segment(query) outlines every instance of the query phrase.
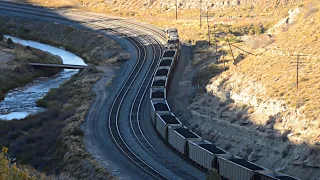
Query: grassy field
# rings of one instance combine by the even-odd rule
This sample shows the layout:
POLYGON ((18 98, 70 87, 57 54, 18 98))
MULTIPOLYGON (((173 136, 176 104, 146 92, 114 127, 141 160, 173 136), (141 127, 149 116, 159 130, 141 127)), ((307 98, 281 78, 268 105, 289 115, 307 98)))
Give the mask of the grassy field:
POLYGON ((13 48, 8 48, 7 41, 8 40, 4 39, 0 43, 0 49, 7 53, 12 54, 13 58, 12 60, 0 62, 1 66, 0 67, 0 100, 2 100, 7 92, 12 89, 26 85, 28 83, 32 82, 35 78, 39 77, 43 77, 50 76, 60 71, 58 69, 34 69, 32 72, 30 68, 27 64, 29 62, 56 63, 61 64, 62 62, 60 58, 45 52, 31 48, 30 50, 25 50, 25 46, 17 44, 13 44, 9 46, 13 48))

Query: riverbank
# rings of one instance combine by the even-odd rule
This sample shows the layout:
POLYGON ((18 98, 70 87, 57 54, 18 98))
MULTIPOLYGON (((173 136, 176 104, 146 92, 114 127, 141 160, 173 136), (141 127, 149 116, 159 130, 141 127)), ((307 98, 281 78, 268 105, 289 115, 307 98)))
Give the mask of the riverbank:
POLYGON ((27 40, 31 40, 50 45, 57 47, 61 47, 68 51, 72 52, 77 55, 84 59, 85 63, 92 65, 117 65, 118 53, 123 48, 113 40, 112 40, 102 35, 83 28, 77 28, 73 26, 62 24, 50 22, 42 21, 36 21, 28 19, 0 15, 0 32, 21 38, 27 40))
MULTIPOLYGON (((25 164, 29 164, 47 174, 56 174, 65 173, 76 179, 114 179, 111 175, 94 160, 90 154, 86 152, 82 138, 83 132, 80 128, 91 102, 94 98, 91 88, 102 75, 112 78, 114 74, 105 73, 95 70, 82 70, 58 88, 50 90, 43 100, 38 100, 38 105, 44 106, 48 108, 46 112, 31 116, 23 120, 7 122, 0 121, 0 134, 3 135, 0 139, 0 146, 11 146, 10 156, 17 158, 19 163, 25 164)), ((28 39, 36 40, 40 42, 63 47, 68 50, 75 53, 84 59, 86 63, 102 66, 109 69, 109 65, 113 66, 118 65, 115 60, 122 48, 114 41, 106 37, 88 30, 82 29, 77 29, 71 26, 47 22, 26 20, 19 18, 15 18, 0 16, 0 26, 2 31, 20 37, 28 39)))
POLYGON ((5 38, 0 42, 0 52, 1 56, 0 65, 0 101, 4 99, 6 93, 10 90, 19 87, 21 87, 33 81, 35 78, 52 76, 60 71, 59 69, 34 69, 31 67, 29 67, 27 63, 33 62, 46 63, 50 63, 63 64, 60 58, 49 53, 45 52, 18 44, 12 43, 6 43, 12 41, 5 38))

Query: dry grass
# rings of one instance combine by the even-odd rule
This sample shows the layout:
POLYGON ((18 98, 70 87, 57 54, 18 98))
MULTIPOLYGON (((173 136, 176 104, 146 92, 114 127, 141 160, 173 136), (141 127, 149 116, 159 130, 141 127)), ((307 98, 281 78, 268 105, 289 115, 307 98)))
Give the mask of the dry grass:
POLYGON ((2 16, 0 16, 0 31, 5 33, 19 37, 23 39, 28 39, 51 45, 58 47, 65 47, 66 50, 74 53, 82 57, 86 63, 95 65, 104 64, 111 64, 110 57, 116 56, 121 49, 121 47, 115 41, 110 39, 105 36, 93 32, 88 30, 74 28, 72 26, 54 23, 45 23, 41 21, 37 21, 27 20, 21 18, 17 18, 2 16))
POLYGON ((33 62, 56 63, 63 63, 59 58, 48 53, 43 52, 39 50, 33 49, 29 50, 25 50, 25 46, 17 44, 12 44, 13 49, 11 48, 7 48, 6 39, 0 42, 0 47, 3 51, 8 52, 13 55, 13 59, 8 61, 0 62, 0 100, 2 100, 7 92, 12 89, 23 86, 31 82, 38 77, 50 76, 60 71, 57 69, 35 69, 34 71, 30 71, 27 65, 28 62, 33 62))
MULTIPOLYGON (((80 129, 80 125, 84 122, 85 116, 92 100, 95 97, 91 91, 92 86, 100 77, 101 73, 93 70, 89 71, 83 70, 68 81, 63 84, 60 88, 51 90, 38 104, 48 107, 48 111, 29 117, 25 120, 13 121, 5 121, 1 122, 0 129, 3 133, 0 142, 0 146, 4 145, 13 147, 12 157, 18 157, 19 162, 24 163, 29 163, 36 167, 49 173, 60 172, 62 171, 69 172, 71 176, 77 179, 114 179, 111 175, 93 159, 85 149, 83 142, 83 133, 80 129)), ((16 18, 11 18, 0 16, 0 29, 6 32, 45 43, 60 46, 64 46, 68 49, 77 53, 82 57, 87 57, 86 61, 95 64, 108 64, 110 59, 102 53, 110 54, 109 50, 115 54, 121 51, 121 47, 116 43, 108 38, 93 32, 85 30, 74 29, 73 27, 58 24, 38 22, 16 18), (27 34, 24 30, 28 29, 27 34)), ((28 57, 22 54, 17 54, 19 57, 28 59, 28 57)), ((71 179, 67 177, 60 177, 57 179, 71 179)), ((42 57, 42 53, 37 54, 42 57)))
MULTIPOLYGON (((239 44, 242 48, 253 52, 259 56, 249 55, 236 66, 238 67, 232 67, 230 71, 223 73, 220 77, 234 76, 233 81, 228 83, 234 84, 231 91, 241 93, 244 89, 246 93, 252 94, 259 99, 263 99, 256 102, 259 104, 268 102, 270 100, 276 100, 282 104, 287 109, 281 115, 284 119, 278 119, 274 127, 281 132, 288 130, 292 130, 293 135, 289 137, 290 141, 294 136, 295 142, 300 142, 301 139, 311 144, 318 142, 319 133, 318 128, 320 124, 319 120, 320 116, 320 103, 318 100, 320 97, 319 88, 320 90, 320 59, 320 54, 318 50, 320 46, 319 36, 320 32, 320 12, 313 10, 310 14, 310 7, 302 11, 297 20, 287 31, 281 33, 274 38, 275 42, 270 45, 262 46, 263 48, 250 49, 252 42, 247 44, 245 43, 239 44), (303 54, 308 56, 301 59, 304 63, 299 70, 299 92, 296 88, 296 67, 290 63, 296 61, 296 56, 290 56, 299 53, 303 54), (252 86, 253 84, 260 85, 250 91, 246 87, 252 86)), ((313 2, 312 8, 320 8, 320 3, 313 2)), ((307 3, 305 6, 308 7, 307 3)))
MULTIPOLYGON (((318 49, 320 49, 320 41, 318 40, 320 32, 320 12, 316 12, 305 19, 301 16, 297 23, 290 28, 289 31, 284 32, 276 38, 276 43, 269 47, 270 51, 276 49, 285 55, 281 55, 276 53, 265 54, 257 58, 252 56, 248 57, 241 65, 240 71, 250 77, 253 82, 255 81, 262 82, 266 88, 267 96, 284 100, 292 107, 297 107, 301 108, 303 114, 307 115, 310 119, 317 119, 320 112, 320 103, 318 100, 320 97, 318 91, 320 87, 319 80, 320 68, 319 70, 320 63, 319 59, 320 55, 318 49), (299 86, 299 92, 296 91, 296 69, 290 62, 296 61, 296 57, 286 55, 289 53, 291 54, 300 53, 311 56, 302 58, 305 63, 300 69, 299 86)), ((318 3, 315 8, 320 6, 318 3)))
MULTIPOLYGON (((199 25, 199 3, 195 1, 196 5, 192 8, 187 8, 188 1, 182 3, 178 10, 178 20, 175 20, 175 7, 173 1, 152 1, 152 3, 147 3, 144 1, 128 1, 124 0, 110 1, 95 1, 85 0, 79 1, 75 0, 67 1, 60 0, 56 1, 32 0, 28 0, 27 2, 47 7, 62 8, 75 8, 75 9, 125 17, 132 18, 149 23, 161 28, 165 29, 169 27, 175 27, 179 29, 181 38, 185 41, 194 43, 199 40, 207 40, 207 30, 206 19, 203 17, 202 23, 203 25, 201 29, 199 25)), ((209 15, 213 17, 209 19, 212 27, 214 23, 221 24, 228 24, 233 25, 235 29, 253 24, 256 25, 261 24, 267 27, 274 23, 278 17, 283 17, 292 6, 297 4, 299 1, 291 1, 287 4, 281 3, 277 5, 276 1, 268 2, 268 5, 264 2, 259 1, 253 9, 249 3, 242 3, 242 6, 234 6, 224 7, 223 10, 217 8, 209 9, 209 15)), ((17 1, 25 2, 25 0, 19 0, 17 1)), ((255 33, 253 30, 251 33, 255 33)))

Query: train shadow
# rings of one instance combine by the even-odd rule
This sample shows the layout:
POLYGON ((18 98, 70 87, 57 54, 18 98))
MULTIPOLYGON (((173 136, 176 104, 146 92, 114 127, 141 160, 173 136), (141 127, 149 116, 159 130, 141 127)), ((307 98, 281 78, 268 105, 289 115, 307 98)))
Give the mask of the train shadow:
MULTIPOLYGON (((319 142, 311 144, 299 137, 299 133, 296 134, 295 127, 288 127, 285 123, 291 120, 286 119, 279 113, 271 115, 266 119, 259 121, 259 114, 255 112, 255 107, 242 104, 237 104, 230 94, 229 90, 220 90, 222 94, 208 92, 205 88, 207 83, 197 89, 193 98, 193 102, 188 109, 188 116, 181 114, 179 110, 176 114, 182 122, 188 126, 193 131, 205 139, 226 150, 232 154, 263 166, 269 169, 279 171, 303 179, 317 179, 320 175, 320 146, 319 142)), ((201 68, 208 65, 199 63, 201 68)), ((199 42, 205 46, 205 42, 199 42)), ((220 65, 225 62, 218 62, 220 65)), ((291 116, 295 117, 293 113, 291 116)))

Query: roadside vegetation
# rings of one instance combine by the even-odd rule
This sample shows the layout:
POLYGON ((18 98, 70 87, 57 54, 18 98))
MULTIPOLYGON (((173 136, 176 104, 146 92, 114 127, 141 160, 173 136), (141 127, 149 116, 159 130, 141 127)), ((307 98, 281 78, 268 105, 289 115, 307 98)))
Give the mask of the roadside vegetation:
POLYGON ((22 120, 0 121, 0 147, 10 147, 9 155, 16 158, 19 164, 29 164, 37 169, 49 174, 53 173, 58 175, 62 172, 66 172, 76 179, 83 177, 98 179, 103 177, 108 179, 112 177, 92 159, 89 153, 85 150, 82 139, 84 134, 79 126, 84 122, 86 111, 89 107, 94 95, 91 91, 93 84, 99 79, 101 74, 99 71, 92 70, 90 71, 85 70, 75 75, 57 89, 51 89, 45 97, 37 102, 38 105, 48 109, 44 112, 30 116, 22 120))
POLYGON ((32 40, 46 44, 49 44, 58 47, 62 47, 66 50, 74 53, 83 58, 86 63, 93 65, 112 65, 117 64, 117 57, 118 52, 122 49, 116 42, 102 35, 83 28, 73 27, 73 26, 56 23, 40 21, 36 21, 25 19, 13 17, 3 16, 0 15, 0 30, 3 34, 7 34, 19 37, 28 40, 32 40))
POLYGON ((47 177, 45 175, 38 172, 33 169, 21 167, 18 167, 17 164, 12 162, 14 160, 8 156, 8 148, 4 147, 1 148, 0 157, 0 179, 3 180, 26 180, 47 179, 47 177))
MULTIPOLYGON (((222 93, 236 93, 239 101, 242 99, 254 101, 253 105, 240 102, 224 103, 219 104, 223 110, 226 122, 232 124, 263 134, 266 138, 266 144, 276 142, 275 140, 288 141, 294 145, 287 145, 284 149, 280 146, 257 157, 253 157, 252 150, 248 149, 243 150, 234 148, 242 145, 249 145, 242 139, 234 142, 228 138, 224 143, 226 150, 233 151, 237 154, 246 153, 245 157, 258 161, 266 154, 275 157, 280 153, 281 157, 278 162, 272 162, 274 167, 278 163, 279 167, 283 168, 283 164, 292 164, 293 159, 299 159, 295 163, 303 168, 308 167, 310 172, 319 167, 318 153, 313 153, 319 146, 320 136, 318 130, 320 126, 319 117, 320 112, 319 91, 319 48, 320 20, 319 3, 311 0, 297 1, 299 0, 285 1, 271 0, 268 5, 265 1, 260 1, 253 5, 246 1, 245 5, 225 7, 209 10, 210 30, 216 23, 217 37, 219 44, 219 51, 227 52, 225 57, 229 70, 225 72, 221 63, 215 61, 217 55, 214 48, 204 45, 208 38, 208 31, 205 17, 202 18, 202 27, 199 26, 199 8, 179 10, 178 21, 174 21, 174 4, 167 2, 167 5, 160 5, 156 8, 158 1, 154 1, 150 4, 140 1, 129 2, 120 0, 104 2, 87 0, 81 1, 55 1, 31 0, 30 2, 57 8, 63 7, 122 16, 141 20, 162 28, 177 27, 182 40, 188 44, 194 46, 194 57, 192 63, 192 67, 195 74, 192 84, 203 87, 207 85, 206 92, 211 92, 214 87, 220 86, 222 93), (296 7, 303 9, 295 22, 282 28, 279 32, 267 37, 267 30, 277 24, 278 21, 287 17, 289 9, 296 7), (298 53, 308 56, 303 58, 305 63, 300 69, 300 90, 296 91, 295 72, 296 68, 290 64, 298 53), (232 65, 233 60, 228 46, 226 37, 237 46, 256 55, 249 55, 238 49, 232 47, 236 62, 236 66, 232 65), (283 113, 278 113, 278 104, 285 109, 283 113), (243 52, 245 57, 238 59, 243 52), (300 144, 305 149, 299 150, 300 144), (314 146, 310 152, 306 150, 314 146), (207 87, 211 84, 212 89, 207 87), (273 112, 277 114, 268 115, 273 112)), ((48 99, 40 100, 38 105, 49 106, 55 103, 48 99)), ((209 107, 208 114, 198 111, 211 117, 213 108, 209 107)), ((226 136, 233 136, 230 131, 226 136)), ((201 110, 201 106, 197 104, 197 108, 201 110)), ((53 97, 58 92, 52 92, 53 97)), ((249 137, 244 133, 243 138, 249 137)), ((203 103, 203 107, 209 105, 203 103)))
MULTIPOLYGON (((23 165, 29 165, 49 175, 61 176, 66 173, 68 175, 62 177, 71 177, 77 179, 115 179, 104 168, 99 165, 85 149, 83 141, 83 131, 79 128, 85 119, 86 114, 91 102, 95 97, 91 89, 95 82, 100 78, 103 73, 97 70, 82 70, 58 88, 50 90, 46 96, 38 101, 37 105, 48 109, 44 112, 30 116, 22 120, 0 121, 0 147, 9 147, 10 150, 8 156, 16 158, 17 163, 23 165)), ((64 47, 71 52, 75 51, 80 57, 84 58, 85 62, 90 64, 103 66, 112 65, 117 65, 116 60, 121 48, 116 42, 106 37, 88 30, 75 28, 70 26, 39 21, 24 20, 19 18, 15 18, 0 16, 0 28, 4 33, 53 45, 60 47, 64 47)))
POLYGON ((21 87, 31 82, 38 77, 44 77, 51 76, 55 74, 61 70, 57 69, 36 69, 29 67, 27 63, 31 62, 48 63, 52 63, 61 64, 62 62, 60 58, 51 54, 32 48, 23 46, 19 44, 14 44, 9 37, 8 39, 3 38, 0 42, 0 51, 6 55, 6 57, 4 56, 2 61, 0 61, 0 100, 3 100, 6 93, 10 90, 19 87, 21 87))

